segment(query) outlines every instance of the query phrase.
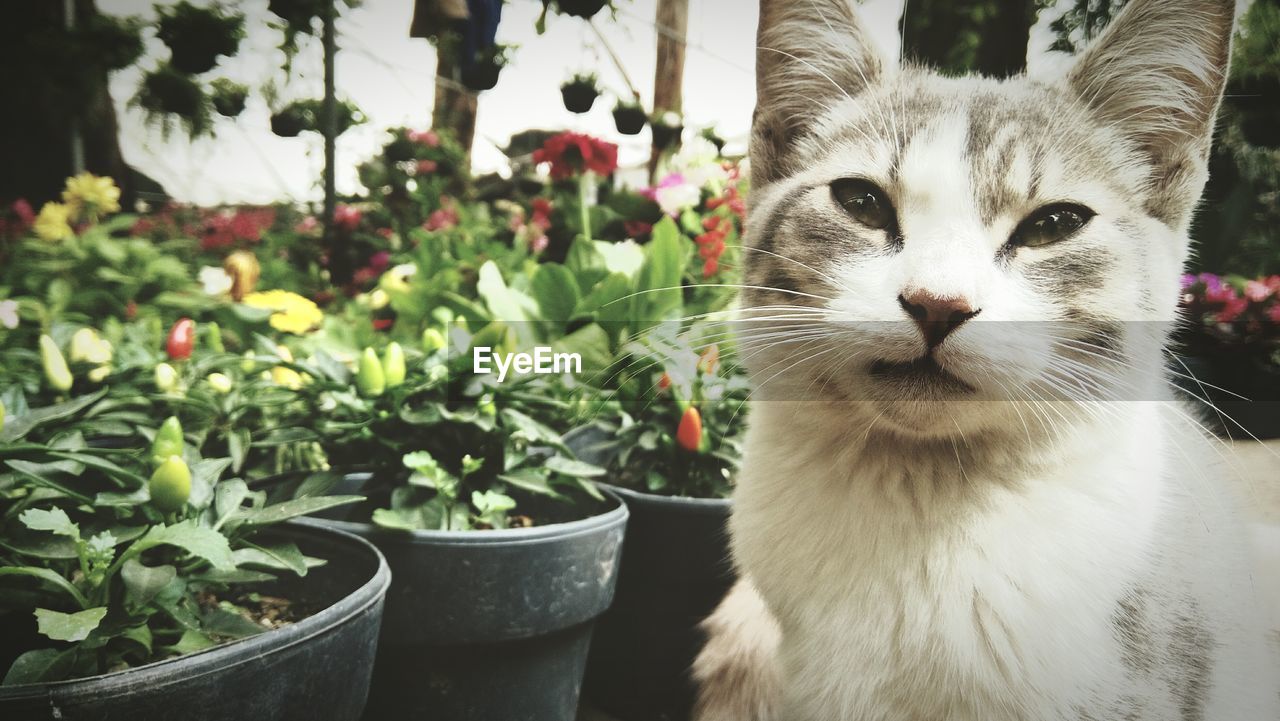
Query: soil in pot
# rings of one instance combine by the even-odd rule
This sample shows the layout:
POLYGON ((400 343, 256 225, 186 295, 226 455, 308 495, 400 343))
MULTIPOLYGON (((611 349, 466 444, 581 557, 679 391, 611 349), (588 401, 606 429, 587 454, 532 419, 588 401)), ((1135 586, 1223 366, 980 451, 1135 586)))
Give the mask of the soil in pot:
POLYGON ((594 622, 612 600, 627 515, 626 507, 613 496, 609 506, 600 515, 530 528, 469 532, 389 531, 369 524, 323 521, 366 537, 384 551, 394 574, 366 719, 426 718, 442 721, 574 721, 594 622))
POLYGON ((627 135, 635 135, 640 133, 648 122, 647 116, 643 108, 631 106, 618 106, 613 111, 613 115, 618 132, 627 135))
MULTIPOLYGON (((311 570, 305 578, 284 578, 256 589, 262 597, 289 600, 289 606, 316 610, 311 615, 259 635, 133 669, 88 678, 54 683, 0 687, 0 718, 15 721, 65 719, 69 721, 180 718, 184 721, 237 721, 248 718, 287 721, 321 719, 356 721, 364 708, 384 600, 391 579, 385 560, 367 542, 306 522, 294 522, 273 532, 296 542, 305 554, 328 559, 327 565, 311 570)), ((282 613, 280 601, 259 604, 259 616, 282 613)))
POLYGON ((569 111, 579 114, 589 112, 600 92, 594 85, 580 84, 575 84, 562 85, 561 89, 564 105, 569 111))

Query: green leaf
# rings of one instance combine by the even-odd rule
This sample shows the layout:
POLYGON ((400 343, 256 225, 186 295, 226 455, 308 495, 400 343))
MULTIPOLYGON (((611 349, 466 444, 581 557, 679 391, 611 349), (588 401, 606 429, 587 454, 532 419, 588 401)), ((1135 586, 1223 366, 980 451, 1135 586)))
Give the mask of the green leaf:
POLYGON ((208 507, 212 501, 215 487, 220 477, 232 463, 228 457, 202 460, 191 465, 190 468, 192 479, 190 496, 187 502, 195 508, 202 510, 208 507))
POLYGON ((239 613, 222 607, 218 607, 202 613, 200 621, 204 631, 215 636, 236 639, 257 635, 269 630, 252 622, 239 613))
POLYGON ((325 496, 294 499, 259 509, 241 509, 230 519, 239 524, 254 526, 261 526, 275 524, 299 516, 303 516, 323 510, 364 500, 363 496, 325 496))
POLYGON ((166 565, 151 567, 146 566, 134 559, 128 559, 123 565, 120 572, 126 591, 126 597, 136 609, 146 605, 178 576, 174 566, 166 565))
POLYGON ((306 576, 308 569, 307 559, 299 549, 295 543, 288 542, 267 546, 254 546, 235 550, 234 555, 238 566, 253 565, 291 571, 301 577, 306 576))
POLYGON ((45 531, 78 540, 81 534, 78 527, 61 508, 56 508, 49 509, 28 509, 18 517, 30 530, 45 531))
POLYGON ((560 493, 550 486, 548 479, 548 473, 544 469, 526 468, 520 468, 498 476, 499 479, 517 488, 531 493, 556 498, 562 497, 560 493))
POLYGON ((200 632, 192 629, 186 629, 178 642, 166 648, 166 650, 171 652, 175 655, 185 655, 208 649, 217 645, 217 642, 209 638, 200 632))
POLYGON ((595 478, 605 474, 606 470, 597 466, 578 460, 560 456, 553 456, 545 460, 545 467, 551 471, 578 478, 595 478))
POLYGON ((221 521, 236 512, 241 506, 250 493, 246 482, 240 479, 231 479, 217 485, 214 492, 214 506, 216 517, 220 525, 221 521))
POLYGON ((646 246, 646 258, 636 278, 636 295, 631 298, 631 319, 639 331, 669 317, 681 306, 682 300, 681 280, 686 262, 686 253, 682 236, 673 220, 668 217, 659 222, 654 228, 652 241, 646 246))
POLYGON ((36 578, 44 581, 67 593, 82 608, 88 605, 88 600, 71 582, 53 570, 41 567, 19 566, 2 566, 0 570, 0 577, 9 576, 27 576, 36 578))
POLYGON ((252 442, 251 430, 241 428, 234 430, 227 434, 228 454, 231 459, 233 472, 239 473, 243 466, 252 442))
POLYGON ((511 323, 517 323, 530 320, 530 313, 536 309, 536 303, 526 295, 508 287, 494 261, 490 260, 480 267, 477 285, 477 292, 484 301, 495 319, 511 323))
POLYGON ((67 676, 75 659, 76 648, 64 649, 40 649, 26 652, 17 658, 10 667, 3 680, 2 685, 11 686, 58 680, 67 676))
POLYGON ((543 319, 563 322, 571 319, 580 299, 580 290, 572 272, 564 266, 556 263, 545 263, 538 266, 530 282, 530 290, 539 307, 543 319))
POLYGON ((21 416, 7 419, 5 425, 0 431, 0 443, 8 443, 21 439, 33 429, 43 424, 73 416, 91 405, 106 395, 108 389, 104 387, 98 391, 50 406, 30 410, 21 416))
POLYGON ((235 568, 235 562, 226 537, 217 531, 198 526, 195 521, 187 521, 169 526, 156 526, 130 547, 130 554, 135 555, 151 548, 162 545, 175 546, 207 561, 217 569, 228 570, 235 568))
POLYGON ((69 614, 47 609, 39 608, 34 611, 40 633, 51 639, 59 641, 76 642, 83 641, 93 630, 97 628, 109 610, 105 607, 97 607, 69 614))

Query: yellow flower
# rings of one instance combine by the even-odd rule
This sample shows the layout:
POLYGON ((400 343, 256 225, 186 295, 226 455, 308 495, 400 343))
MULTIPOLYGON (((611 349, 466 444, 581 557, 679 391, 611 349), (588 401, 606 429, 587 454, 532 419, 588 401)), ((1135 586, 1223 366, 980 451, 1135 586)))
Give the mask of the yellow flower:
POLYGON ((271 326, 279 331, 302 335, 317 327, 323 320, 323 314, 316 304, 308 299, 291 292, 280 290, 250 293, 243 298, 243 303, 251 307, 267 309, 274 311, 268 320, 271 326))
POLYGON ((48 241, 59 241, 74 237, 74 232, 69 223, 71 209, 66 205, 54 202, 48 202, 43 205, 39 214, 34 223, 34 230, 37 236, 48 241))
POLYGON ((112 213, 121 211, 119 200, 121 192, 110 177, 97 177, 87 171, 76 176, 67 179, 63 197, 65 203, 74 208, 86 206, 95 213, 112 213))

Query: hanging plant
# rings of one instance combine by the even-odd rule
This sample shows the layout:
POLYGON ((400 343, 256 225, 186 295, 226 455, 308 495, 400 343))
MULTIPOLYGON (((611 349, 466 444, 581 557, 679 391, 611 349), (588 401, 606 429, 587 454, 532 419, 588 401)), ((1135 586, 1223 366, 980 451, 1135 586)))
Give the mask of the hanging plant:
POLYGON ((706 127, 700 132, 700 136, 714 145, 718 154, 722 154, 726 141, 717 133, 713 127, 706 127))
POLYGON ((138 93, 130 104, 142 108, 147 114, 149 123, 161 124, 163 134, 167 137, 171 129, 171 122, 176 117, 185 127, 189 136, 194 137, 211 133, 210 101, 201 85, 188 73, 180 72, 167 63, 145 75, 138 93))
POLYGON ((637 101, 626 101, 620 98, 612 111, 618 133, 629 135, 636 135, 640 133, 648 122, 648 116, 642 105, 637 101))
POLYGON ((561 85, 561 91, 564 104, 569 111, 580 114, 588 112, 592 107, 599 94, 599 90, 597 82, 597 76, 593 73, 577 73, 570 80, 561 85))
POLYGON ((212 93, 211 98, 214 109, 221 115, 228 117, 236 117, 245 109, 248 92, 248 87, 225 78, 218 78, 211 83, 212 93))
MULTIPOLYGON (((316 35, 316 19, 321 18, 329 4, 338 0, 268 0, 268 10, 283 21, 283 25, 278 27, 282 31, 284 38, 280 48, 286 57, 284 68, 286 72, 290 69, 292 60, 298 50, 297 39, 298 35, 316 35)), ((357 5, 359 0, 341 0, 348 8, 357 5)))
POLYGON ((660 150, 665 150, 676 144, 684 131, 683 120, 679 114, 671 111, 667 111, 651 119, 651 124, 654 146, 660 150))
POLYGON ((585 19, 590 19, 606 6, 612 7, 610 0, 544 0, 544 10, 547 5, 554 4, 560 14, 573 16, 585 19))
POLYGON ((193 75, 209 71, 216 65, 218 56, 230 56, 235 54, 244 35, 244 16, 240 14, 228 14, 218 7, 201 8, 184 1, 170 7, 157 6, 160 18, 157 24, 157 36, 171 51, 170 65, 179 70, 193 75))
POLYGON ((496 44, 478 52, 472 63, 463 65, 460 75, 461 82, 468 88, 477 92, 489 90, 496 86, 502 69, 510 63, 513 52, 517 46, 504 44, 496 44))
POLYGON ((108 71, 119 70, 135 63, 142 55, 144 51, 142 36, 143 23, 139 19, 131 17, 119 18, 94 12, 84 24, 78 26, 72 31, 76 37, 72 42, 80 45, 90 57, 108 71))
MULTIPOLYGON (((272 132, 281 137, 295 137, 303 131, 310 131, 323 134, 323 101, 319 99, 309 99, 292 102, 271 116, 272 132)), ((366 122, 367 119, 355 104, 347 100, 341 100, 336 102, 337 114, 337 134, 341 135, 352 126, 366 122)))

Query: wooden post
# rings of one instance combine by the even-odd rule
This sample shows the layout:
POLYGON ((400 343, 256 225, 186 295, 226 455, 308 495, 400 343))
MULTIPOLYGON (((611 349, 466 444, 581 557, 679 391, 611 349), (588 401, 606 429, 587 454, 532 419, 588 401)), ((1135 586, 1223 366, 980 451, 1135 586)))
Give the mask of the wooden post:
MULTIPOLYGON (((659 0, 656 13, 655 25, 658 33, 656 70, 654 85, 654 115, 659 118, 662 113, 670 111, 682 114, 682 92, 689 8, 688 0, 659 0)), ((649 166, 650 177, 656 172, 661 150, 655 146, 652 150, 649 166)))
POLYGON ((321 124, 324 141, 324 164, 323 175, 324 197, 323 213, 326 244, 331 248, 335 238, 333 227, 336 203, 335 161, 337 129, 337 115, 335 77, 336 40, 335 35, 335 0, 328 0, 324 6, 322 40, 323 45, 324 89, 321 124))
POLYGON ((475 134, 478 105, 478 96, 461 84, 458 69, 457 49, 452 47, 452 43, 437 42, 437 68, 432 127, 453 130, 469 161, 475 134))

